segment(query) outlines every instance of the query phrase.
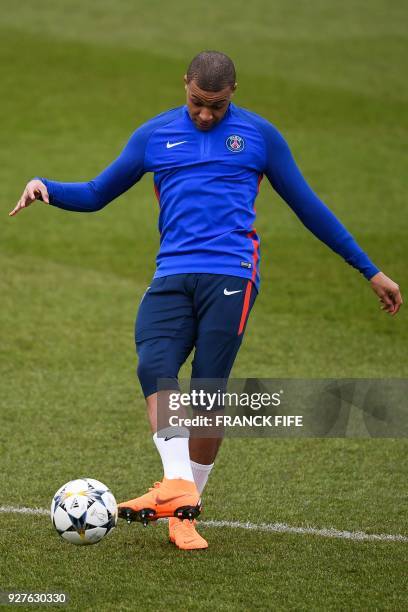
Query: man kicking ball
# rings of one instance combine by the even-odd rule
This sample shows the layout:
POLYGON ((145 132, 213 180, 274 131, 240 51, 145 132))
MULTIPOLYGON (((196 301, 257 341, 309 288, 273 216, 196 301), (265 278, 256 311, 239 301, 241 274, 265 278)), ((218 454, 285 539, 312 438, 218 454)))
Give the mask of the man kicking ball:
POLYGON ((87 212, 99 210, 131 187, 147 172, 154 172, 154 188, 160 205, 159 226, 161 238, 156 271, 139 307, 136 325, 136 346, 138 357, 138 375, 146 401, 154 441, 163 463, 164 477, 143 495, 119 504, 119 517, 143 522, 169 516, 170 539, 181 549, 201 549, 209 545, 197 531, 194 518, 200 512, 200 498, 214 462, 222 438, 188 438, 157 430, 157 408, 170 389, 178 389, 178 371, 195 346, 191 378, 227 380, 242 341, 248 318, 259 289, 259 238, 253 225, 255 218, 255 201, 263 174, 310 231, 364 275, 381 301, 383 309, 394 316, 402 303, 399 287, 375 266, 344 227, 310 188, 301 174, 282 135, 265 119, 230 102, 237 87, 235 69, 230 57, 218 52, 206 50, 193 59, 184 78, 188 103, 154 117, 135 131, 119 157, 95 179, 81 183, 64 183, 37 177, 28 183, 11 217, 37 199, 65 210, 87 212), (168 390, 158 390, 158 379, 170 380, 168 390))

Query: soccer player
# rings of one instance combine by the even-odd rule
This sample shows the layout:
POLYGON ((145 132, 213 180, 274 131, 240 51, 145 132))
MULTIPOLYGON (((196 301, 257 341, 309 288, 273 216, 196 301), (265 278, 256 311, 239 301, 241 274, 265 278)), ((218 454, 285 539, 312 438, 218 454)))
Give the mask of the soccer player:
POLYGON ((197 531, 195 522, 187 519, 198 515, 201 496, 220 445, 221 438, 186 438, 157 430, 157 405, 167 392, 158 389, 158 379, 169 379, 171 388, 178 389, 177 373, 195 346, 191 378, 227 380, 243 338, 247 321, 259 289, 260 240, 254 227, 255 213, 254 203, 264 175, 310 231, 365 276, 387 313, 395 316, 402 303, 399 287, 373 264, 346 229, 307 184, 296 164, 285 140, 275 127, 265 119, 232 103, 237 84, 234 64, 225 54, 206 50, 193 59, 185 76, 186 104, 158 115, 137 129, 117 159, 98 176, 89 182, 65 183, 38 177, 28 183, 11 216, 38 200, 69 211, 89 212, 99 210, 134 185, 147 172, 154 172, 154 188, 160 205, 159 226, 161 238, 156 271, 139 307, 135 338, 138 357, 138 375, 146 401, 154 442, 162 460, 164 477, 142 496, 119 504, 120 517, 145 521, 161 517, 169 517, 170 540, 183 549, 207 548, 207 543, 197 531))

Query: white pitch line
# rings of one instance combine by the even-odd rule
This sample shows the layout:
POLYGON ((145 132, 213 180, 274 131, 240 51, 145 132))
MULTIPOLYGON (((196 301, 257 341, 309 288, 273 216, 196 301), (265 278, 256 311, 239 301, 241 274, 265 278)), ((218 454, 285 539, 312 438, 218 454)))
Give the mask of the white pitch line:
POLYGON ((224 521, 209 520, 207 521, 200 521, 200 525, 211 527, 223 527, 243 529, 266 532, 285 533, 304 535, 313 535, 328 538, 334 538, 347 539, 355 541, 389 541, 408 542, 408 536, 397 534, 370 534, 360 531, 354 532, 329 528, 298 527, 290 526, 284 523, 267 524, 263 523, 260 524, 224 521))
MULTIPOLYGON (((408 542, 408 537, 400 534, 370 534, 360 531, 353 531, 339 530, 332 528, 296 527, 288 525, 284 523, 275 523, 271 524, 263 523, 259 524, 246 522, 207 520, 200 521, 200 526, 207 527, 242 529, 255 531, 296 534, 301 535, 311 535, 328 538, 332 538, 345 539, 355 541, 365 541, 408 542)), ((38 515, 45 515, 49 516, 50 511, 42 508, 35 508, 8 506, 0 506, 0 513, 12 513, 38 515)))
POLYGON ((13 506, 0 506, 0 513, 9 513, 40 515, 50 515, 50 511, 42 508, 15 507, 13 506))

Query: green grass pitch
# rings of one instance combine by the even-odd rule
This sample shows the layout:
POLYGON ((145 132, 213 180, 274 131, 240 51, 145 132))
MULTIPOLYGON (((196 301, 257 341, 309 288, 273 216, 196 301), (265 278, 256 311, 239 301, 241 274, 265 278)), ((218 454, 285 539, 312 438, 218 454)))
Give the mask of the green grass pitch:
MULTIPOLYGON (((0 506, 48 508, 54 491, 67 480, 86 474, 110 485, 118 501, 140 493, 160 477, 160 463, 149 434, 142 395, 135 374, 133 324, 139 300, 151 278, 158 244, 157 209, 151 175, 98 214, 78 215, 36 204, 11 220, 7 216, 28 180, 37 175, 63 180, 87 180, 104 168, 118 153, 132 131, 145 119, 184 102, 182 79, 188 60, 201 49, 216 48, 230 54, 237 64, 239 85, 234 102, 266 116, 285 134, 308 182, 345 224, 376 263, 407 292, 407 176, 404 156, 407 141, 406 4, 402 0, 340 1, 231 0, 199 6, 191 2, 82 0, 13 4, 0 0, 1 132, 0 166, 1 190, 1 310, 0 506)), ((70 608, 81 610, 407 610, 406 579, 407 542, 361 541, 207 526, 201 529, 211 546, 204 552, 183 553, 167 543, 166 526, 119 525, 112 536, 93 547, 80 549, 59 540, 47 517, 0 512, 0 590, 65 591, 70 595, 70 608)), ((408 375, 406 314, 403 309, 395 320, 381 312, 367 282, 309 234, 265 181, 257 205, 257 229, 262 239, 261 288, 233 374, 238 377, 404 377, 408 375)), ((226 440, 206 490, 204 519, 260 523, 285 523, 292 526, 407 535, 406 440, 258 440, 226 440)), ((180 374, 189 375, 189 362, 180 374)))

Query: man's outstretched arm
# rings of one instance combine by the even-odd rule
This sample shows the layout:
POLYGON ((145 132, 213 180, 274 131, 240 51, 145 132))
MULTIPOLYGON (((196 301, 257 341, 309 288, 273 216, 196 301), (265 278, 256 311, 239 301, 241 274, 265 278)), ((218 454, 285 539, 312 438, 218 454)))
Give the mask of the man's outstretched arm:
POLYGON ((145 173, 144 161, 146 141, 151 132, 143 126, 134 133, 117 159, 95 178, 87 182, 75 182, 71 183, 54 181, 38 177, 28 183, 16 206, 8 215, 13 216, 37 199, 66 210, 82 212, 91 212, 99 210, 133 186, 145 173))
POLYGON ((345 259, 348 263, 360 271, 370 282, 373 291, 377 294, 382 305, 382 309, 393 315, 397 313, 402 303, 402 299, 398 285, 377 268, 348 231, 328 208, 311 189, 300 172, 285 140, 271 125, 269 130, 264 131, 267 151, 267 159, 265 172, 273 187, 289 205, 306 227, 317 237, 345 259))

